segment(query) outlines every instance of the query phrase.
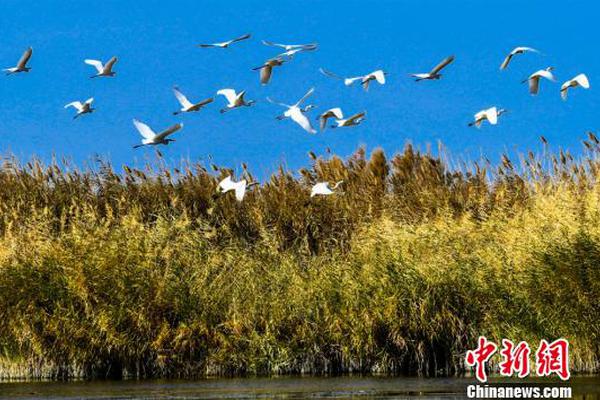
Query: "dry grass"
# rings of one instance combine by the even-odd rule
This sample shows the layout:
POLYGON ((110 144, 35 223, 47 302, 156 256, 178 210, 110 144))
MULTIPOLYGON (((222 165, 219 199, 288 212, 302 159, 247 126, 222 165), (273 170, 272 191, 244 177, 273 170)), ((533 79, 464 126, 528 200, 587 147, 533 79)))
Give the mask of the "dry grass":
POLYGON ((0 169, 0 374, 63 378, 75 376, 196 376, 210 374, 385 372, 432 375, 460 373, 465 349, 473 345, 478 334, 534 341, 564 336, 572 341, 572 368, 584 371, 598 370, 600 350, 600 200, 598 140, 591 134, 584 157, 575 161, 568 153, 538 157, 531 153, 514 163, 505 156, 499 168, 473 163, 461 172, 450 170, 441 159, 408 148, 388 161, 382 151, 376 149, 368 159, 362 148, 350 159, 311 157, 313 163, 296 177, 282 169, 261 186, 254 188, 240 205, 232 196, 215 194, 217 180, 230 172, 216 167, 216 175, 195 164, 168 170, 161 159, 143 169, 118 172, 100 162, 95 170, 78 171, 63 163, 44 166, 35 160, 23 166, 9 158, 0 169), (317 180, 343 181, 343 194, 309 199, 309 186, 317 180))

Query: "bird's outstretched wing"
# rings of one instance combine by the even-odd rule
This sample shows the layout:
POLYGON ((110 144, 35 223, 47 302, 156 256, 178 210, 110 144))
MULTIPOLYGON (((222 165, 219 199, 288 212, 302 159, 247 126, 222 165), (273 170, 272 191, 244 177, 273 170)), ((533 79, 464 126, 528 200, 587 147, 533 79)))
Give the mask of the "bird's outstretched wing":
POLYGON ((347 121, 352 122, 356 122, 364 118, 366 114, 367 113, 363 111, 363 112, 358 113, 353 115, 347 119, 347 121))
POLYGON ((441 71, 441 70, 454 61, 454 55, 451 55, 443 60, 431 70, 431 74, 434 75, 441 71))
POLYGON ((201 101, 194 106, 201 107, 202 107, 214 101, 214 98, 212 97, 201 101))
POLYGON ((230 43, 234 43, 248 39, 251 37, 251 34, 245 34, 241 36, 231 40, 230 43))
POLYGON ((85 59, 84 62, 85 63, 87 64, 95 67, 99 73, 103 72, 104 67, 101 61, 90 59, 85 59))
POLYGON ((111 72, 114 65, 117 61, 118 60, 116 56, 113 56, 104 66, 105 73, 106 72, 111 72))
POLYGON ((300 99, 299 98, 298 102, 294 105, 299 106, 310 96, 314 93, 315 88, 314 87, 310 89, 309 89, 305 95, 300 99))
POLYGON ((25 67, 32 55, 32 49, 30 46, 23 54, 17 64, 17 67, 22 69, 23 68, 25 67))
POLYGON ((223 95, 227 100, 231 104, 235 102, 237 95, 234 89, 222 89, 218 91, 217 90, 217 95, 223 95))
POLYGON ((271 78, 272 72, 272 66, 270 65, 264 65, 264 66, 260 68, 260 82, 263 86, 264 85, 268 84, 271 78))
POLYGON ((178 101, 182 107, 187 109, 188 108, 192 107, 193 105, 187 98, 179 89, 177 86, 173 86, 173 92, 178 101))
POLYGON ((487 109, 485 113, 488 121, 491 125, 496 125, 498 120, 498 112, 496 107, 492 107, 488 109, 487 109))
POLYGON ((342 80, 345 79, 340 76, 323 68, 320 68, 319 71, 324 75, 331 78, 342 80))
POLYGON ((153 140, 156 136, 155 132, 149 127, 149 126, 142 122, 136 119, 133 119, 133 123, 136 128, 141 135, 146 139, 153 140))
POLYGON ((290 105, 282 103, 277 102, 273 100, 269 97, 266 98, 266 99, 269 103, 279 105, 288 108, 290 107, 290 105))
POLYGON ((577 75, 573 80, 577 82, 581 87, 585 89, 589 89, 590 86, 589 81, 586 75, 582 73, 582 74, 577 75))
POLYGON ((73 107, 79 111, 84 107, 80 101, 74 101, 70 103, 69 103, 64 106, 65 109, 69 107, 73 107))
POLYGON ((501 70, 503 70, 507 68, 514 54, 512 52, 508 54, 502 63, 500 67, 501 70))
POLYGON ((240 202, 244 200, 243 199, 245 195, 247 185, 245 179, 241 181, 236 183, 235 186, 235 194, 236 200, 240 202))
POLYGON ((312 126, 309 119, 304 114, 301 110, 296 108, 293 112, 290 113, 290 118, 295 122, 301 126, 304 130, 312 134, 316 133, 316 131, 312 126))
POLYGON ((92 97, 90 98, 88 98, 85 102, 85 104, 91 104, 94 100, 94 98, 92 97))
POLYGON ((183 123, 178 123, 173 125, 165 130, 159 133, 155 136, 155 141, 160 141, 164 139, 168 136, 174 133, 179 130, 183 127, 183 123))

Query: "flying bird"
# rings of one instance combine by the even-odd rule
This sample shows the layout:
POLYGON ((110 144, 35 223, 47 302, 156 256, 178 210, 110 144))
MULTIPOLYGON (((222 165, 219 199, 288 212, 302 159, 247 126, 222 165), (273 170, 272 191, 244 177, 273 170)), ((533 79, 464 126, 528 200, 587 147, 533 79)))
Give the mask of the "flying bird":
POLYGON ((539 51, 533 48, 529 47, 520 46, 513 49, 506 57, 502 63, 500 67, 501 71, 507 68, 510 62, 515 55, 522 54, 528 52, 532 52, 539 53, 539 51))
POLYGON ((300 49, 301 50, 314 50, 318 47, 317 43, 303 44, 284 44, 274 43, 270 41, 264 40, 263 39, 262 43, 267 46, 278 47, 283 48, 286 52, 292 50, 300 49))
POLYGON ((84 114, 88 113, 92 113, 95 109, 91 107, 92 103, 95 99, 92 97, 88 99, 83 103, 79 101, 75 101, 65 105, 64 108, 72 107, 76 109, 77 111, 76 115, 72 118, 75 119, 84 114))
POLYGON ((133 123, 136 128, 143 137, 142 144, 136 145, 132 148, 138 148, 147 145, 154 145, 163 144, 167 145, 171 142, 175 142, 175 139, 166 138, 181 129, 184 125, 182 123, 178 123, 159 133, 155 133, 149 126, 138 120, 134 118, 133 123))
POLYGON ((481 124, 486 120, 492 125, 497 125, 498 117, 508 111, 502 108, 498 109, 497 107, 493 107, 477 112, 474 116, 474 121, 468 124, 468 126, 475 126, 480 129, 481 124))
POLYGON ((336 121, 337 125, 332 125, 331 128, 348 127, 352 126, 356 126, 358 125, 365 120, 366 111, 365 113, 364 111, 359 113, 355 114, 348 118, 344 119, 336 119, 336 121))
POLYGON ((247 106, 247 107, 252 106, 255 102, 254 100, 246 101, 244 98, 246 91, 244 90, 238 93, 236 93, 234 89, 222 89, 217 91, 217 95, 223 95, 227 99, 228 103, 225 108, 221 109, 220 112, 224 113, 238 107, 247 106))
POLYGON ((32 55, 32 49, 30 46, 22 55, 17 64, 15 67, 7 68, 3 70, 8 75, 21 72, 28 72, 32 69, 26 65, 29 61, 32 55))
POLYGON ((367 91, 371 81, 375 80, 382 85, 386 83, 385 76, 388 74, 382 70, 377 70, 365 75, 361 76, 354 77, 348 78, 344 78, 334 73, 324 69, 325 68, 320 68, 320 72, 324 75, 335 79, 342 80, 346 86, 352 86, 355 82, 360 81, 365 91, 367 91))
MULTIPOLYGON (((315 108, 316 108, 316 106, 312 104, 309 104, 305 106, 301 108, 300 108, 303 113, 306 113, 311 110, 315 108)), ((289 116, 286 116, 285 113, 283 114, 281 114, 276 117, 277 120, 283 120, 289 118, 289 116)))
POLYGON ((181 92, 177 86, 173 86, 173 92, 181 106, 180 110, 173 112, 173 116, 181 113, 196 112, 206 105, 214 101, 214 98, 208 98, 197 103, 191 103, 185 95, 181 92))
POLYGON ((231 176, 227 176, 226 178, 219 182, 217 190, 222 193, 226 193, 234 189, 237 201, 242 202, 245 195, 246 190, 250 187, 258 184, 258 182, 252 182, 248 183, 245 179, 239 180, 241 181, 236 182, 231 179, 231 176))
POLYGON ((437 65, 428 73, 423 73, 409 74, 414 77, 416 82, 423 80, 437 80, 441 78, 443 74, 440 74, 440 71, 454 61, 455 58, 453 54, 443 60, 437 65))
POLYGON ((528 82, 529 86, 529 92, 533 95, 537 95, 539 91, 540 78, 544 78, 553 82, 557 81, 552 73, 554 68, 552 67, 545 68, 547 69, 537 71, 532 74, 526 79, 521 82, 523 83, 528 82))
POLYGON ((265 85, 269 83, 271 78, 273 68, 279 66, 283 65, 285 61, 283 58, 279 57, 268 60, 262 65, 252 69, 255 71, 260 69, 260 84, 265 85))
POLYGON ((200 44, 197 46, 204 48, 228 48, 231 44, 245 40, 250 38, 252 34, 245 34, 245 35, 238 37, 234 39, 223 42, 214 43, 210 44, 200 44))
POLYGON ((332 186, 330 186, 329 182, 319 182, 314 185, 311 190, 311 194, 310 196, 311 198, 317 195, 329 195, 333 194, 338 187, 344 182, 342 181, 338 181, 332 186))
POLYGON ((338 120, 342 120, 344 116, 342 111, 341 108, 331 108, 318 116, 317 118, 320 122, 320 127, 321 131, 325 130, 327 126, 327 122, 329 118, 334 118, 338 120))
POLYGON ((563 100, 567 100, 567 93, 569 88, 581 87, 588 90, 590 86, 589 81, 586 75, 582 73, 574 77, 573 79, 569 80, 562 84, 560 92, 563 100))
POLYGON ((306 131, 312 134, 316 133, 316 130, 312 126, 309 119, 304 113, 300 106, 314 91, 314 88, 311 88, 304 96, 293 105, 289 105, 287 104, 274 102, 274 101, 267 97, 267 100, 273 104, 275 104, 289 108, 283 113, 284 118, 290 118, 299 125, 306 131))
POLYGON ((291 49, 277 55, 276 58, 286 57, 289 60, 293 59, 294 56, 298 53, 316 50, 316 47, 312 48, 299 48, 291 49))
POLYGON ((105 65, 101 61, 90 59, 83 60, 85 63, 92 66, 96 68, 97 73, 89 78, 102 77, 113 77, 116 73, 112 69, 114 65, 117 62, 118 58, 113 56, 105 65))

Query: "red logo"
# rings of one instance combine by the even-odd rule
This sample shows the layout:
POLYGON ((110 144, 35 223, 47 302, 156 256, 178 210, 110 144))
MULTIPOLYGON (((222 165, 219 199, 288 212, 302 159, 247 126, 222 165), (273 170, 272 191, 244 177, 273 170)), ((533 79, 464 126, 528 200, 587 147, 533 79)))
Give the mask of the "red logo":
MULTIPOLYGON (((569 345, 568 340, 560 338, 550 343, 542 339, 535 355, 536 375, 541 376, 548 376, 555 373, 563 380, 568 380, 570 376, 568 355, 569 345)), ((510 377, 516 374, 520 379, 530 375, 530 360, 531 350, 527 342, 522 341, 515 345, 512 341, 502 338, 502 347, 500 351, 501 360, 498 364, 500 375, 510 377)), ((478 345, 477 349, 466 351, 466 366, 475 367, 475 376, 480 382, 487 383, 486 365, 498 350, 498 345, 482 336, 478 338, 478 345)))

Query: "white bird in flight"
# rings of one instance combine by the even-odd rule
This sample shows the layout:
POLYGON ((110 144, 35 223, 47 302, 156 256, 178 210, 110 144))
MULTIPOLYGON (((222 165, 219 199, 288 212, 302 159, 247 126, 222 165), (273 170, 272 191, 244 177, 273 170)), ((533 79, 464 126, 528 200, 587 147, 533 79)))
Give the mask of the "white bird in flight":
POLYGON ((252 69, 255 71, 260 69, 260 84, 265 85, 269 83, 272 75, 272 71, 274 67, 281 66, 285 62, 284 58, 278 57, 268 60, 262 65, 252 69))
POLYGON ((515 55, 522 54, 528 52, 540 53, 539 51, 530 47, 521 46, 514 48, 506 57, 500 67, 501 71, 507 68, 510 62, 515 55))
POLYGON ((344 116, 342 111, 341 108, 335 107, 337 108, 332 108, 324 112, 317 117, 317 118, 320 122, 320 127, 321 131, 325 130, 327 126, 327 122, 329 118, 334 118, 338 120, 342 120, 344 116))
POLYGON ((234 39, 223 42, 214 43, 210 44, 200 44, 197 46, 204 48, 228 48, 231 44, 245 40, 250 38, 252 34, 246 34, 241 36, 234 39))
POLYGON ((285 57, 289 59, 291 59, 298 53, 316 50, 316 45, 315 47, 305 48, 300 47, 291 49, 277 55, 276 58, 285 57))
POLYGON ((173 112, 173 115, 176 115, 180 113, 196 112, 206 105, 214 101, 214 98, 208 98, 197 103, 191 103, 185 95, 181 92, 177 86, 173 86, 173 92, 181 106, 180 110, 173 112))
POLYGON ((221 109, 220 112, 223 113, 239 107, 246 106, 248 107, 253 105, 256 102, 253 100, 246 101, 244 98, 246 91, 244 90, 238 93, 236 93, 234 89, 222 89, 217 91, 217 95, 222 95, 227 99, 228 103, 225 108, 221 109))
POLYGON ((83 103, 79 101, 75 101, 65 105, 64 108, 72 107, 76 109, 77 111, 76 115, 72 118, 75 119, 82 115, 87 113, 91 113, 96 110, 91 107, 93 100, 95 99, 92 97, 88 99, 83 103))
POLYGON ((382 85, 386 82, 385 76, 388 74, 382 70, 377 70, 365 75, 361 76, 354 77, 348 78, 344 78, 334 73, 324 69, 325 68, 320 68, 320 72, 326 76, 343 81, 346 86, 352 86, 355 82, 360 81, 365 91, 367 91, 371 81, 375 80, 382 85))
POLYGON ((117 61, 117 57, 114 56, 105 64, 98 60, 88 59, 84 60, 85 63, 92 66, 96 68, 97 73, 89 78, 102 77, 113 77, 116 73, 112 69, 114 65, 117 61))
POLYGON ((338 181, 332 186, 330 186, 329 182, 319 182, 314 185, 311 190, 311 194, 310 196, 311 198, 317 195, 329 195, 333 194, 338 187, 344 182, 342 181, 338 181))
POLYGON ((526 79, 521 82, 523 83, 528 82, 529 86, 529 92, 533 95, 537 95, 539 91, 540 78, 544 78, 553 82, 557 81, 552 73, 554 68, 552 67, 545 68, 547 69, 537 71, 532 74, 526 79))
POLYGON ((264 40, 263 39, 262 43, 267 46, 278 47, 283 48, 287 53, 287 51, 299 49, 304 50, 314 50, 318 47, 317 43, 303 44, 284 44, 274 43, 270 41, 264 40))
POLYGON ((306 131, 312 134, 316 134, 316 130, 312 126, 309 119, 304 113, 300 106, 314 91, 314 88, 311 88, 302 98, 292 105, 281 103, 274 102, 274 101, 267 97, 267 100, 273 104, 275 104, 289 108, 283 113, 284 118, 290 118, 299 125, 306 131))
POLYGON ((147 145, 154 145, 163 144, 167 145, 171 142, 175 142, 175 139, 166 138, 170 135, 181 129, 184 125, 182 123, 178 123, 159 133, 155 133, 149 126, 142 122, 134 118, 133 123, 136 128, 143 137, 142 144, 136 145, 132 148, 138 148, 147 145))
POLYGON ((486 120, 492 125, 496 125, 498 121, 498 117, 508 111, 502 108, 498 109, 496 106, 477 112, 474 116, 474 121, 468 124, 468 126, 475 126, 480 129, 481 124, 486 120))
POLYGON ((560 92, 563 100, 567 100, 567 93, 569 88, 581 87, 585 89, 589 89, 590 87, 589 81, 586 75, 582 73, 567 81, 562 84, 560 92))
POLYGON ((3 70, 8 75, 21 72, 28 72, 32 69, 26 65, 30 59, 32 55, 32 49, 30 46, 22 55, 17 64, 15 67, 7 68, 3 70))
POLYGON ((231 179, 231 176, 227 176, 226 178, 219 182, 218 186, 218 190, 222 193, 226 193, 234 189, 237 201, 242 202, 245 195, 246 191, 249 187, 259 184, 255 182, 248 183, 245 179, 239 180, 241 181, 236 182, 231 179))
POLYGON ((348 118, 344 119, 336 119, 336 121, 337 125, 332 125, 331 128, 348 127, 352 126, 356 126, 358 125, 366 119, 365 117, 366 113, 365 111, 355 114, 348 118))
POLYGON ((443 74, 440 74, 440 71, 454 61, 455 57, 452 55, 443 60, 437 65, 428 73, 421 73, 409 74, 413 77, 416 78, 415 81, 428 80, 437 80, 441 78, 443 74))

